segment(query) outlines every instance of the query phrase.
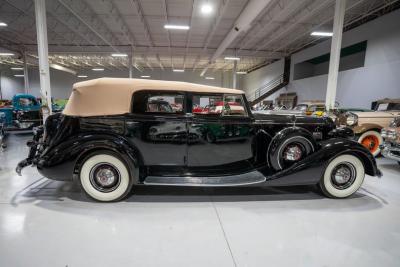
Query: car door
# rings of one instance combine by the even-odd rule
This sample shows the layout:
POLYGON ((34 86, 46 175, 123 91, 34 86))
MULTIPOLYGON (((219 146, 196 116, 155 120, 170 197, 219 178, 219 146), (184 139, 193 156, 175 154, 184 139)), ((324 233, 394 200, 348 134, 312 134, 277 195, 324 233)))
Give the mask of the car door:
POLYGON ((126 123, 126 127, 127 135, 129 139, 141 153, 145 166, 184 166, 186 162, 187 144, 187 126, 185 114, 185 94, 181 92, 148 90, 135 92, 132 99, 132 111, 127 118, 126 123))
POLYGON ((252 127, 252 119, 246 106, 242 95, 204 94, 190 94, 188 97, 188 103, 192 108, 190 110, 192 117, 188 122, 188 134, 189 138, 188 145, 188 156, 187 167, 193 167, 218 166, 242 162, 250 159, 253 157, 251 141, 253 132, 252 127))

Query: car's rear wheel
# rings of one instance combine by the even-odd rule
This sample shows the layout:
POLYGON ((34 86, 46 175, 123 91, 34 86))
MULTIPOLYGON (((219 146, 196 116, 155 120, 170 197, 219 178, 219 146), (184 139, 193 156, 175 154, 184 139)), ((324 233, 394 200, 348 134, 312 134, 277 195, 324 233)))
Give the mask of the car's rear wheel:
POLYGON ((371 130, 364 133, 358 138, 358 142, 368 149, 371 153, 374 156, 378 156, 380 152, 380 150, 379 146, 383 143, 383 139, 379 132, 371 130))
POLYGON ((346 154, 337 157, 330 162, 325 170, 323 177, 321 179, 319 184, 322 191, 327 197, 336 198, 345 198, 351 195, 357 191, 361 186, 363 182, 365 174, 364 166, 360 159, 353 155, 346 154))
POLYGON ((121 200, 130 192, 132 185, 132 180, 128 169, 128 165, 116 154, 102 151, 103 152, 96 152, 86 157, 81 166, 79 174, 79 179, 82 187, 86 194, 96 200, 103 202, 108 202, 121 200))

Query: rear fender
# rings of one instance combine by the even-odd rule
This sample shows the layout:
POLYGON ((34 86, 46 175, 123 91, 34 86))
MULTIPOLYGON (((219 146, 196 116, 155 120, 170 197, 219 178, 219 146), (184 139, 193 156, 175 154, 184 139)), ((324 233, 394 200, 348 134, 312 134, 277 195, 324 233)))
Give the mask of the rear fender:
POLYGON ((85 157, 98 150, 107 150, 112 151, 121 156, 128 165, 131 172, 131 176, 138 180, 133 182, 135 183, 139 181, 139 168, 143 163, 142 157, 139 151, 123 137, 114 135, 104 134, 89 134, 85 135, 80 135, 71 137, 56 146, 50 148, 41 155, 37 165, 39 171, 45 176, 57 180, 70 180, 77 175, 81 164, 85 157))

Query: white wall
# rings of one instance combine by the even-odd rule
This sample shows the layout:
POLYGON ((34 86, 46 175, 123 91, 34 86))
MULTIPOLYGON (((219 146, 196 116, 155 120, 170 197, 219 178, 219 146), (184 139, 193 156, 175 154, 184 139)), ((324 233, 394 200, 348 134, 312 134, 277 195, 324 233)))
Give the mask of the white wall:
POLYGON ((11 77, 2 73, 0 75, 0 83, 1 95, 2 99, 11 99, 15 93, 23 93, 24 83, 23 78, 11 77))
MULTIPOLYGON (((343 38, 342 47, 346 47, 353 44, 366 40, 368 41, 364 67, 339 72, 338 82, 337 99, 341 106, 348 107, 360 107, 369 108, 372 101, 386 97, 400 98, 400 30, 399 26, 400 16, 400 9, 344 33, 343 38)), ((281 90, 280 93, 287 92, 296 92, 299 97, 299 101, 314 99, 320 99, 325 100, 325 95, 327 83, 327 75, 323 75, 297 80, 293 80, 293 69, 295 64, 330 52, 330 39, 317 45, 301 51, 291 56, 291 81, 286 90, 281 90)))
MULTIPOLYGON (((280 75, 283 74, 284 68, 284 59, 279 60, 273 63, 256 70, 245 75, 238 75, 240 76, 244 76, 242 79, 241 89, 245 91, 248 98, 253 96, 255 91, 260 87, 266 84, 280 75)), ((275 99, 278 95, 275 93, 266 99, 275 99)))
MULTIPOLYGON (((215 80, 205 80, 204 77, 200 77, 200 71, 187 70, 183 73, 175 73, 169 69, 161 70, 155 69, 154 71, 146 70, 144 72, 134 71, 134 77, 138 78, 142 75, 150 75, 151 79, 183 81, 209 85, 227 87, 232 87, 232 72, 210 71, 206 74, 215 78, 215 80)), ((73 83, 87 79, 91 79, 103 77, 128 77, 128 70, 118 71, 112 71, 106 70, 102 72, 95 72, 90 70, 84 73, 88 75, 88 78, 78 78, 74 75, 64 72, 58 70, 50 69, 50 74, 52 94, 53 98, 68 98, 70 95, 73 83)), ((16 72, 3 68, 0 79, 3 99, 11 99, 15 93, 24 93, 24 79, 20 77, 15 77, 13 76, 16 72)), ((30 93, 36 96, 40 96, 40 85, 38 68, 30 68, 29 73, 30 93)), ((241 85, 240 77, 238 77, 238 84, 241 85)))

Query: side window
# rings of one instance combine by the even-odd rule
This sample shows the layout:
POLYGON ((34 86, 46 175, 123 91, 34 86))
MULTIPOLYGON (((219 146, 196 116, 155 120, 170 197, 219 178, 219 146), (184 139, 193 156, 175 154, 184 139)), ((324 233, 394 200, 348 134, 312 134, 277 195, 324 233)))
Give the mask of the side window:
POLYGON ((218 116, 222 114, 223 108, 223 96, 221 95, 193 95, 192 102, 192 113, 198 115, 203 115, 218 116))
POLYGON ((183 114, 184 108, 184 95, 179 93, 159 92, 140 91, 133 94, 132 109, 132 113, 142 113, 173 114, 183 114))
POLYGON ((194 95, 192 101, 192 113, 196 115, 222 116, 247 116, 247 112, 244 103, 242 95, 194 95))
POLYGON ((242 95, 224 95, 224 103, 223 116, 247 116, 247 112, 245 106, 242 95))

